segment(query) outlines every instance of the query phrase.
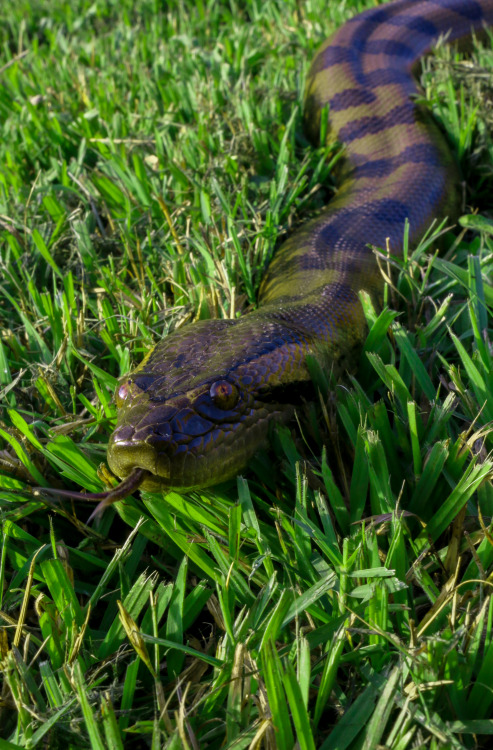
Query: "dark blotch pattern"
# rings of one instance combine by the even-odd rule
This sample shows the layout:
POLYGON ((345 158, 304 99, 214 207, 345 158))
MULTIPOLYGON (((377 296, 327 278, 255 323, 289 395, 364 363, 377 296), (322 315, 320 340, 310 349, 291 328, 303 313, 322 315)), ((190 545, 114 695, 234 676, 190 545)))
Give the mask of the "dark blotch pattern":
POLYGON ((462 2, 459 0, 434 0, 440 7, 446 10, 451 11, 465 18, 469 21, 477 23, 483 19, 484 15, 481 5, 473 0, 463 0, 462 2))
POLYGON ((412 82, 407 71, 397 68, 382 68, 382 69, 374 71, 365 75, 365 84, 368 89, 374 89, 391 85, 396 85, 409 86, 412 82))
POLYGON ((404 202, 388 198, 376 202, 373 207, 373 216, 376 221, 390 225, 398 224, 403 227, 405 219, 409 217, 410 213, 409 206, 404 202))
POLYGON ((411 17, 406 14, 398 15, 391 19, 390 18, 390 23, 395 26, 402 27, 410 31, 426 36, 435 38, 439 36, 439 31, 436 25, 426 18, 420 17, 411 17))
POLYGON ((435 167, 439 167, 441 163, 440 153, 434 144, 414 144, 406 148, 396 157, 383 159, 369 160, 359 163, 355 169, 355 176, 360 177, 384 178, 392 174, 397 169, 408 164, 424 164, 435 167))
POLYGON ((357 57, 357 52, 342 46, 338 46, 334 45, 329 47, 319 54, 316 59, 310 70, 311 74, 313 75, 321 71, 341 63, 352 63, 357 57))
POLYGON ((411 125, 415 123, 416 119, 416 114, 414 106, 410 102, 406 102, 397 106, 385 115, 381 116, 375 115, 362 117, 356 121, 350 122, 340 130, 339 135, 340 139, 346 143, 350 143, 355 140, 364 138, 372 134, 376 134, 395 126, 404 124, 411 125))
POLYGON ((390 40, 380 40, 363 42, 363 47, 362 52, 369 55, 386 55, 401 58, 406 61, 411 61, 414 59, 415 55, 413 48, 402 42, 388 39, 390 40))
POLYGON ((330 101, 330 107, 331 111, 342 111, 350 107, 354 107, 364 104, 371 104, 376 100, 376 96, 371 90, 365 89, 360 89, 352 87, 333 96, 330 101))

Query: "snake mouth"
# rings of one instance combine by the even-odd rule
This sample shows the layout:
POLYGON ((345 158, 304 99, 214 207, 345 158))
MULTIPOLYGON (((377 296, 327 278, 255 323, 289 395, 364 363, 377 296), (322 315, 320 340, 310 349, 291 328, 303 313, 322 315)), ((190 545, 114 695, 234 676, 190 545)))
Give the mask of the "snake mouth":
POLYGON ((171 463, 166 451, 167 443, 161 447, 157 445, 142 441, 120 440, 113 438, 110 442, 108 453, 108 463, 113 473, 124 479, 133 473, 136 469, 144 470, 144 478, 141 484, 142 489, 150 490, 155 488, 157 483, 161 485, 165 484, 170 480, 171 472, 171 463))

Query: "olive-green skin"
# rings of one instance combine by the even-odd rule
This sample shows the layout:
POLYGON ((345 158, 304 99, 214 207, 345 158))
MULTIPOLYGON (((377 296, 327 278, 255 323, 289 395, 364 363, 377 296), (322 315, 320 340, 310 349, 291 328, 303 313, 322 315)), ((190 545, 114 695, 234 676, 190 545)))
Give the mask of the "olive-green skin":
POLYGON ((261 285, 258 310, 236 320, 201 321, 179 330, 160 342, 136 370, 121 381, 117 394, 118 424, 110 440, 107 459, 113 472, 123 479, 139 466, 148 472, 143 489, 196 488, 211 485, 238 474, 267 437, 269 422, 289 420, 310 379, 305 362, 308 353, 321 357, 339 375, 354 364, 365 337, 365 322, 357 293, 366 289, 377 302, 383 283, 370 243, 399 255, 406 218, 410 224, 410 246, 415 245, 434 219, 447 216, 453 221, 459 210, 458 174, 445 142, 433 121, 411 98, 417 89, 412 73, 418 60, 447 32, 449 40, 461 39, 493 23, 493 0, 399 0, 369 10, 344 25, 321 47, 311 66, 305 98, 305 124, 313 141, 319 136, 321 111, 329 105, 330 138, 337 137, 346 147, 339 191, 322 214, 292 235, 277 251, 261 285))

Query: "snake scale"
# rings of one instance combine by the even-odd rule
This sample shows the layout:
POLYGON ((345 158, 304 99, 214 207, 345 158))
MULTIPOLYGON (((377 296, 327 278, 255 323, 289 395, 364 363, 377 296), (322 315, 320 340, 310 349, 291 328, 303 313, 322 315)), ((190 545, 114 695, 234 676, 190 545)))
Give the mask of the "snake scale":
POLYGON ((342 374, 355 360, 367 333, 358 291, 366 290, 377 300, 384 284, 370 244, 400 254, 406 218, 410 225, 409 245, 414 246, 436 217, 456 218, 459 210, 458 174, 445 140, 429 115, 412 99, 418 89, 412 73, 418 60, 444 35, 453 42, 493 24, 493 0, 398 0, 367 10, 346 23, 319 50, 311 66, 306 87, 304 120, 311 139, 319 137, 321 113, 328 106, 331 138, 336 137, 346 146, 338 193, 321 214, 294 233, 276 252, 261 285, 257 309, 239 319, 198 321, 176 331, 159 343, 135 371, 120 381, 116 395, 118 422, 109 442, 108 463, 113 472, 129 484, 151 490, 174 488, 190 489, 211 485, 238 474, 266 438, 270 422, 288 420, 309 380, 305 356, 322 354, 336 373, 342 374))

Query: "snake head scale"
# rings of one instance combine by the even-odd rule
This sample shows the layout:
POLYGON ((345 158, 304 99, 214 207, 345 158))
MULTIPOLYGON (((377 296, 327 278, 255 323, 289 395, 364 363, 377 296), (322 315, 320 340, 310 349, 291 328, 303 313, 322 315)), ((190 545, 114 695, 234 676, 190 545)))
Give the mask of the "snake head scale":
POLYGON ((238 320, 200 321, 174 332, 156 346, 135 371, 120 380, 115 395, 118 411, 117 425, 110 439, 108 454, 109 467, 123 480, 138 468, 146 472, 141 488, 152 491, 173 488, 190 489, 208 486, 232 477, 239 472, 267 438, 269 423, 287 420, 294 412, 292 392, 310 381, 304 359, 310 348, 302 333, 283 321, 281 316, 253 313, 238 320))

